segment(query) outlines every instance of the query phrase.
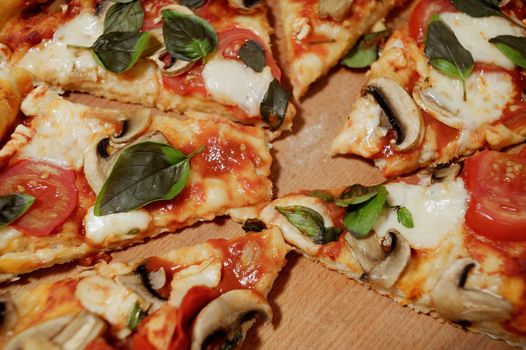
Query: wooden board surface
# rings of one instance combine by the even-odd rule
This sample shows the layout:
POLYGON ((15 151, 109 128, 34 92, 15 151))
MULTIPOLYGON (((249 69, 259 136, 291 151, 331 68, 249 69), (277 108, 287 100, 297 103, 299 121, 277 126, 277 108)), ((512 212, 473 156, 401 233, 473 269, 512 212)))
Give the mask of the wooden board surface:
MULTIPOLYGON (((442 323, 429 316, 418 314, 379 295, 363 286, 294 253, 289 253, 287 264, 276 281, 269 298, 274 311, 274 318, 271 325, 258 325, 251 330, 242 349, 444 349, 507 349, 511 347, 501 341, 495 341, 484 335, 469 333, 451 325, 442 323)), ((272 178, 274 185, 274 195, 278 196, 300 189, 328 188, 356 183, 373 184, 384 180, 379 172, 369 164, 361 160, 343 157, 331 158, 328 154, 329 145, 341 126, 364 81, 364 72, 351 72, 338 67, 313 86, 307 96, 297 105, 298 112, 292 132, 284 135, 273 144, 273 155, 272 178)), ((169 250, 213 238, 223 237, 228 238, 244 234, 239 225, 226 218, 218 218, 213 222, 199 224, 173 234, 167 234, 143 244, 112 254, 114 261, 123 261, 161 254, 169 250)), ((3 289, 17 290, 21 288, 30 288, 37 283, 76 274, 78 270, 72 263, 31 274, 15 285, 3 289)), ((115 108, 136 108, 82 94, 71 94, 69 100, 96 106, 115 108)))

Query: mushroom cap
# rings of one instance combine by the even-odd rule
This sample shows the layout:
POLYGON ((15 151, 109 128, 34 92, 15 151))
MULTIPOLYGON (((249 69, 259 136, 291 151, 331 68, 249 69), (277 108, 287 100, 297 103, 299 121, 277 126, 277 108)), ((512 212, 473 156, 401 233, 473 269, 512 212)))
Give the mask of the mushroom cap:
POLYGON ((428 85, 429 83, 424 80, 417 83, 413 89, 412 95, 415 101, 421 109, 430 114, 436 119, 442 123, 453 128, 460 129, 465 125, 464 121, 460 118, 448 110, 441 106, 437 100, 428 92, 428 85))

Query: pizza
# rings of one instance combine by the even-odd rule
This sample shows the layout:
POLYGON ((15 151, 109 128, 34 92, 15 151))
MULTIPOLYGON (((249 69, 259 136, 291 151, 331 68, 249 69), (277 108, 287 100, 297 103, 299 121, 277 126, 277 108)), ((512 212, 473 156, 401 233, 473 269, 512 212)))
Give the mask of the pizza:
POLYGON ((302 254, 367 286, 419 312, 428 313, 470 330, 485 333, 523 347, 526 345, 526 282, 523 263, 526 251, 526 147, 509 153, 485 150, 467 158, 462 162, 439 167, 380 185, 367 187, 358 184, 345 188, 299 192, 290 194, 259 207, 231 210, 232 216, 239 221, 252 222, 260 220, 268 227, 279 227, 287 243, 302 254))
POLYGON ((345 54, 351 49, 361 36, 368 33, 375 23, 386 17, 390 10, 404 1, 402 0, 370 1, 335 0, 288 0, 279 2, 279 14, 283 29, 283 39, 285 43, 285 57, 287 64, 287 72, 291 81, 294 96, 298 99, 305 94, 312 83, 325 74, 340 61, 345 54))
MULTIPOLYGON (((445 0, 425 0, 418 3, 410 17, 409 24, 393 34, 383 48, 380 59, 373 64, 367 75, 368 82, 363 86, 361 95, 356 101, 342 129, 333 142, 330 154, 352 154, 373 160, 376 166, 389 178, 408 173, 429 165, 446 163, 461 156, 470 154, 481 148, 501 149, 507 146, 523 142, 526 138, 526 123, 525 106, 522 96, 524 85, 524 64, 507 56, 498 40, 525 40, 526 32, 519 24, 496 15, 487 17, 475 18, 445 0), (461 69, 451 68, 454 73, 440 66, 441 62, 447 67, 447 49, 456 49, 463 58, 461 69)), ((520 15, 519 8, 512 2, 503 12, 515 17, 520 15)), ((448 57, 453 61, 459 57, 448 57)))
POLYGON ((33 270, 73 260, 91 254, 119 248, 165 232, 171 232, 203 220, 210 220, 231 208, 255 204, 271 198, 272 185, 268 178, 272 161, 268 147, 268 140, 262 128, 241 125, 217 117, 209 120, 193 119, 181 120, 171 116, 151 116, 148 110, 119 111, 88 107, 67 101, 50 88, 41 86, 31 92, 22 103, 22 112, 31 119, 16 128, 11 138, 0 151, 0 195, 2 211, 0 230, 0 279, 5 280, 33 270))
POLYGON ((250 233, 240 238, 231 240, 218 239, 170 251, 165 254, 127 263, 102 263, 81 272, 79 276, 42 284, 30 291, 2 296, 3 324, 0 346, 5 349, 80 349, 95 350, 106 349, 160 350, 171 349, 233 349, 239 346, 259 315, 268 322, 272 319, 272 309, 266 298, 279 272, 284 264, 288 247, 277 229, 271 229, 263 232, 250 233))
POLYGON ((270 28, 266 16, 266 6, 259 1, 248 2, 229 0, 205 1, 139 0, 116 2, 102 0, 42 1, 22 1, 22 9, 14 12, 0 34, 0 41, 13 51, 11 62, 18 67, 26 69, 35 79, 66 90, 81 91, 125 102, 136 103, 165 110, 185 111, 207 113, 248 124, 266 126, 275 131, 290 128, 295 109, 289 101, 289 93, 281 84, 281 71, 272 55, 270 44, 270 28))

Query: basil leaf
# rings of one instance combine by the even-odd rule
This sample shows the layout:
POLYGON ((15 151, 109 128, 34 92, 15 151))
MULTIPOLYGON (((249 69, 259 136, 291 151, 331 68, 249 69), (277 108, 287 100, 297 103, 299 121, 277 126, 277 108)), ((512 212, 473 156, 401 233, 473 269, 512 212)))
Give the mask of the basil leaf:
POLYGON ((411 212, 405 207, 400 207, 398 208, 397 209, 397 219, 399 223, 408 228, 414 228, 414 224, 411 212))
POLYGON ((125 32, 111 32, 100 36, 91 47, 93 51, 95 59, 99 65, 110 71, 117 73, 122 73, 132 68, 137 62, 148 45, 150 34, 145 32, 141 33, 125 32))
POLYGON ((136 302, 133 307, 130 314, 128 319, 127 326, 130 330, 134 331, 139 325, 143 318, 147 315, 146 311, 142 310, 138 302, 136 302))
POLYGON ((296 205, 296 206, 281 207, 277 205, 275 208, 278 212, 285 216, 289 222, 297 228, 300 232, 308 237, 313 243, 320 244, 324 244, 338 239, 341 229, 333 227, 327 228, 324 227, 324 221, 322 216, 318 212, 308 207, 296 205))
POLYGON ((325 191, 321 190, 314 190, 309 193, 308 196, 318 198, 326 202, 333 202, 335 199, 333 195, 325 191))
POLYGON ((203 150, 201 149, 186 156, 178 150, 169 145, 152 142, 143 142, 131 146, 123 151, 115 163, 109 176, 97 197, 94 209, 94 215, 99 216, 128 211, 142 207, 154 201, 173 199, 184 187, 188 179, 190 171, 189 166, 190 157, 203 150))
POLYGON ((179 3, 182 5, 187 7, 191 9, 195 9, 201 7, 205 4, 206 0, 181 0, 179 3))
POLYGON ((434 16, 428 26, 425 39, 425 54, 429 59, 430 64, 442 73, 451 77, 460 79, 462 83, 464 96, 464 100, 466 100, 466 79, 471 72, 474 66, 474 61, 471 53, 462 46, 456 37, 452 29, 437 16, 434 16))
POLYGON ((373 197, 367 201, 360 204, 356 207, 350 207, 343 220, 343 223, 352 235, 357 238, 362 238, 367 236, 377 220, 386 202, 388 191, 382 184, 378 189, 378 193, 373 197))
POLYGON ((277 79, 274 79, 269 85, 269 87, 260 105, 260 112, 265 122, 269 125, 271 130, 275 130, 280 127, 284 120, 290 96, 290 92, 286 90, 282 87, 277 79))
POLYGON ((375 196, 379 190, 379 186, 371 186, 367 187, 359 184, 356 184, 351 186, 346 189, 341 193, 339 198, 335 202, 335 204, 341 207, 347 207, 351 205, 359 204, 364 202, 375 196))
POLYGON ((0 196, 0 227, 5 226, 13 222, 25 213, 33 204, 36 198, 28 194, 17 193, 0 196))
POLYGON ((350 68, 365 68, 371 65, 378 57, 378 47, 390 34, 390 30, 383 30, 385 31, 376 32, 365 35, 359 41, 347 54, 344 58, 341 63, 350 68))
POLYGON ((139 1, 135 0, 135 1, 124 3, 121 2, 113 4, 107 11, 104 21, 104 33, 117 32, 138 32, 142 27, 144 20, 144 13, 139 1))
POLYGON ((508 35, 502 35, 496 37, 489 40, 489 42, 493 44, 507 57, 515 64, 523 68, 526 68, 526 37, 519 37, 508 35))
POLYGON ((266 65, 266 54, 265 50, 259 43, 254 40, 247 40, 240 48, 238 54, 240 59, 249 67, 256 72, 261 72, 266 65))
POLYGON ((218 45, 218 37, 213 27, 205 20, 197 16, 188 14, 184 14, 168 10, 163 10, 162 14, 164 22, 163 27, 163 35, 167 51, 173 58, 188 61, 196 61, 205 57, 216 50, 218 45))
POLYGON ((250 218, 246 220, 245 220, 242 226, 242 229, 246 232, 260 232, 266 229, 267 228, 264 222, 256 218, 250 218))
POLYGON ((499 4, 499 0, 453 0, 453 3, 456 8, 472 17, 479 18, 483 17, 498 16, 504 18, 514 24, 524 27, 524 25, 510 17, 501 11, 499 4))

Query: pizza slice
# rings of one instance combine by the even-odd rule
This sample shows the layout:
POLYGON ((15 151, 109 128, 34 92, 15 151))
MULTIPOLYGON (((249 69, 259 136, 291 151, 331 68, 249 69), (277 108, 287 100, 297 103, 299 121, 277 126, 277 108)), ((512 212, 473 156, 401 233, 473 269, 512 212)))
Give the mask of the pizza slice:
POLYGON ((245 226, 279 227, 286 241, 302 254, 367 286, 419 312, 428 313, 476 332, 482 332, 522 347, 526 346, 526 281, 523 262, 526 255, 526 147, 521 151, 502 153, 487 150, 467 158, 462 164, 453 163, 448 167, 437 167, 431 172, 424 171, 419 174, 375 186, 354 185, 347 188, 319 191, 303 191, 287 195, 266 205, 232 211, 233 218, 245 222, 245 226))
POLYGON ((378 61, 373 64, 367 75, 368 79, 343 128, 332 143, 331 154, 355 154, 373 160, 386 177, 394 177, 431 164, 447 163, 453 159, 470 154, 481 148, 500 149, 507 146, 520 143, 526 139, 526 105, 522 97, 525 63, 520 60, 521 55, 508 40, 514 43, 525 41, 526 32, 517 22, 503 17, 519 15, 519 9, 513 1, 503 10, 493 10, 493 16, 476 18, 461 10, 471 11, 446 0, 426 0, 418 3, 412 12, 408 26, 393 34, 386 44, 378 61))
POLYGON ((119 248, 165 232, 171 232, 199 221, 212 219, 230 208, 254 204, 271 199, 272 185, 268 178, 272 160, 264 131, 260 127, 247 126, 217 118, 208 120, 187 119, 181 120, 171 116, 151 116, 148 110, 119 111, 95 108, 69 102, 45 86, 40 86, 29 94, 22 104, 22 111, 32 119, 18 126, 10 139, 0 152, 0 188, 0 279, 5 280, 33 270, 73 260, 90 254, 119 248))
POLYGON ((66 90, 82 91, 116 100, 156 107, 165 110, 204 112, 252 125, 264 125, 275 131, 290 128, 295 109, 289 101, 289 92, 281 86, 281 72, 271 53, 269 34, 271 30, 266 17, 266 6, 259 1, 246 2, 229 0, 200 1, 146 0, 117 1, 95 0, 68 0, 26 1, 25 8, 7 23, 0 35, 0 41, 13 50, 12 63, 25 68, 38 80, 66 90))
POLYGON ((390 10, 404 1, 398 0, 374 1, 332 0, 288 0, 279 2, 279 19, 283 26, 283 39, 285 43, 285 57, 287 64, 287 72, 291 80, 294 96, 298 99, 305 94, 310 84, 325 74, 342 59, 345 54, 351 49, 361 36, 367 34, 376 22, 386 17, 390 10))
POLYGON ((3 313, 0 346, 5 349, 70 349, 87 350, 106 349, 157 350, 180 349, 237 349, 258 316, 262 316, 269 323, 272 319, 272 310, 266 298, 285 261, 288 248, 277 228, 257 233, 250 233, 243 237, 231 240, 218 239, 191 246, 173 250, 165 254, 127 263, 100 264, 82 272, 79 276, 49 283, 42 283, 32 289, 3 296, 1 302, 3 313))

